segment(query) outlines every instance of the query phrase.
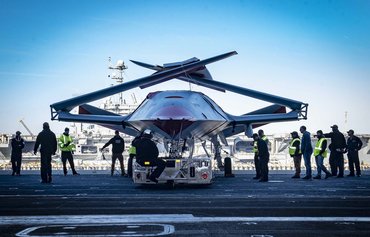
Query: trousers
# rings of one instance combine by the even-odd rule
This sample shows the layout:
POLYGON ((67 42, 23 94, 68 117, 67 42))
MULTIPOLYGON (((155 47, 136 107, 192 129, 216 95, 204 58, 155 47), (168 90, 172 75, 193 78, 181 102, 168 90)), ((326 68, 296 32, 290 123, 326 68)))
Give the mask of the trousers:
POLYGON ((320 155, 317 155, 315 158, 316 163, 317 167, 317 175, 320 176, 321 176, 321 171, 325 172, 325 174, 329 174, 329 172, 324 165, 324 157, 320 155))
POLYGON ((361 175, 361 172, 359 158, 358 151, 348 151, 347 157, 348 155, 348 161, 350 173, 350 175, 354 175, 354 168, 356 168, 356 175, 361 175))
POLYGON ((125 173, 123 161, 123 157, 122 153, 113 153, 112 156, 111 175, 112 173, 112 176, 115 169, 115 165, 117 158, 120 164, 121 171, 121 175, 124 175, 125 173))
POLYGON ((295 169, 295 174, 296 176, 300 176, 301 170, 301 159, 302 159, 301 155, 297 156, 293 156, 293 158, 295 169))
POLYGON ((261 170, 259 158, 258 153, 255 153, 254 156, 254 161, 256 173, 256 177, 259 178, 260 178, 261 174, 261 170))
POLYGON ((306 176, 311 177, 312 177, 311 159, 312 152, 307 152, 303 153, 303 158, 305 163, 306 171, 306 176))
POLYGON ((75 174, 77 173, 75 169, 74 163, 73 156, 71 151, 62 151, 61 157, 63 165, 63 171, 65 175, 67 174, 67 170, 66 165, 67 159, 69 163, 72 171, 74 175, 75 174))
POLYGON ((343 177, 344 171, 344 160, 343 153, 333 150, 330 154, 329 161, 330 166, 332 175, 335 176, 343 177))

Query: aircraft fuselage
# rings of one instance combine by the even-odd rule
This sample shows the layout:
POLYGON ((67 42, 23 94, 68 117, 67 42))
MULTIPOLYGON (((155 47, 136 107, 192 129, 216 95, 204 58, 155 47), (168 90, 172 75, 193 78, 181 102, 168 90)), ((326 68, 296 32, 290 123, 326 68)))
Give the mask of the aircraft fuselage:
POLYGON ((143 128, 150 129, 156 133, 161 135, 166 139, 173 139, 200 138, 217 134, 220 131, 228 124, 228 116, 218 105, 205 95, 199 92, 174 90, 172 91, 161 91, 150 93, 142 103, 132 114, 126 122, 141 131, 143 128))

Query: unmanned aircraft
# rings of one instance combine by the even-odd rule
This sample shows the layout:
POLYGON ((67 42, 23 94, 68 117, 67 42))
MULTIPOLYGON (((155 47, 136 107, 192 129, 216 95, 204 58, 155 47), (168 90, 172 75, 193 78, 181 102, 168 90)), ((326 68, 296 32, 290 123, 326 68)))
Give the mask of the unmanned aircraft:
MULTIPOLYGON (((69 122, 93 123, 113 129, 135 137, 149 129, 157 141, 162 142, 168 153, 166 159, 175 161, 168 163, 171 168, 166 167, 162 180, 172 180, 176 182, 197 183, 201 180, 206 183, 212 180, 211 158, 193 158, 194 143, 199 142, 211 141, 215 151, 214 157, 219 168, 223 169, 223 163, 221 155, 221 143, 227 145, 226 137, 244 132, 249 138, 253 132, 253 128, 267 124, 267 123, 307 119, 308 104, 298 101, 214 80, 205 65, 230 57, 238 53, 233 51, 203 60, 193 58, 180 62, 166 64, 162 66, 133 61, 137 65, 156 71, 151 75, 52 104, 51 109, 51 119, 69 122), (87 103, 109 96, 138 87, 142 89, 173 79, 178 79, 209 88, 222 92, 228 91, 272 103, 272 105, 237 116, 227 113, 206 95, 200 92, 185 90, 174 90, 158 91, 149 93, 141 104, 130 114, 123 116, 97 108, 87 103), (72 109, 79 106, 78 114, 71 114, 72 109), (187 157, 182 156, 186 150, 187 157)), ((138 172, 139 176, 138 183, 147 182, 143 173, 138 172)), ((133 168, 140 170, 137 166, 133 168)))

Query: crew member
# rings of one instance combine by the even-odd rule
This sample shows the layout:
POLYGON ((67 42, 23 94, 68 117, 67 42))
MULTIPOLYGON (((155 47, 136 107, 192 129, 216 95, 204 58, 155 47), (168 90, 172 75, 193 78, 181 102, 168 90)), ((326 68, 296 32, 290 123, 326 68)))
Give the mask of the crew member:
POLYGON ((259 135, 255 133, 254 135, 253 133, 253 138, 257 143, 258 152, 261 170, 261 177, 259 181, 260 182, 267 182, 268 180, 268 169, 269 155, 267 143, 258 136, 259 135))
MULTIPOLYGON (((260 162, 258 154, 258 150, 257 143, 255 140, 252 144, 253 146, 254 157, 254 161, 256 172, 256 176, 252 179, 260 179, 261 177, 261 169, 260 162)), ((258 132, 259 137, 264 141, 265 141, 268 146, 268 141, 269 143, 267 136, 264 135, 264 132, 261 128, 258 132)))
POLYGON ((331 125, 332 131, 332 132, 323 135, 327 138, 331 138, 331 143, 329 146, 330 151, 329 162, 331 168, 331 172, 333 176, 337 176, 337 178, 343 178, 344 170, 344 159, 343 154, 345 150, 346 146, 346 143, 344 135, 338 130, 338 126, 337 125, 333 125, 332 127, 331 125))
POLYGON ((362 147, 363 143, 362 143, 361 139, 354 135, 354 131, 352 129, 347 132, 349 136, 347 140, 347 144, 346 149, 348 158, 348 162, 350 171, 350 174, 346 176, 353 176, 355 175, 354 170, 354 164, 356 169, 356 174, 359 178, 361 175, 359 156, 358 152, 362 147))
POLYGON ((132 177, 132 164, 133 160, 136 156, 136 148, 134 144, 141 138, 141 135, 136 136, 133 140, 132 140, 130 149, 129 150, 128 168, 128 171, 127 172, 129 177, 132 177))
POLYGON ((151 140, 153 136, 150 132, 151 131, 146 130, 142 136, 140 140, 139 138, 134 144, 136 148, 136 160, 140 165, 144 166, 149 164, 151 166, 156 166, 156 168, 151 174, 149 178, 152 182, 158 183, 158 179, 164 170, 166 166, 166 162, 163 160, 158 158, 159 152, 157 147, 155 143, 151 140))
POLYGON ((324 158, 328 157, 327 156, 327 140, 324 136, 322 131, 320 130, 318 130, 316 134, 318 140, 317 140, 314 151, 314 155, 317 167, 317 175, 312 179, 321 179, 321 171, 324 171, 326 175, 325 178, 326 179, 331 176, 332 176, 330 172, 328 171, 324 165, 324 158))
POLYGON ((114 173, 116 160, 118 159, 118 160, 120 164, 121 172, 121 176, 127 176, 125 173, 123 159, 124 146, 124 139, 119 135, 119 131, 117 129, 115 132, 115 136, 108 141, 101 149, 102 150, 110 145, 112 145, 112 160, 111 171, 111 175, 112 177, 114 173))
POLYGON ((21 165, 22 159, 22 149, 24 148, 25 144, 24 140, 21 137, 21 132, 17 130, 16 135, 12 140, 11 138, 11 145, 12 149, 11 154, 12 172, 12 176, 16 175, 19 176, 20 176, 21 165))
POLYGON ((301 161, 302 155, 300 145, 301 141, 297 132, 295 131, 291 133, 292 139, 289 146, 289 153, 292 158, 293 158, 295 169, 295 175, 291 177, 293 178, 300 178, 301 168, 301 161))
POLYGON ((34 152, 35 156, 40 145, 41 145, 40 151, 41 155, 41 179, 42 179, 41 183, 51 183, 52 179, 52 175, 51 156, 54 155, 57 150, 57 143, 55 134, 50 130, 49 124, 46 121, 43 125, 43 131, 42 131, 38 134, 34 148, 34 152))
POLYGON ((255 168, 256 172, 256 176, 252 178, 255 179, 260 179, 261 177, 261 173, 259 161, 258 150, 257 141, 253 141, 252 146, 253 144, 254 160, 255 168))
POLYGON ((75 169, 73 157, 73 153, 75 149, 75 145, 72 138, 69 134, 69 128, 65 128, 65 129, 64 133, 60 136, 58 142, 61 152, 61 158, 63 165, 63 170, 65 177, 67 174, 67 170, 66 165, 67 159, 68 161, 72 171, 73 175, 79 175, 76 171, 75 169))
POLYGON ((269 141, 266 135, 265 135, 263 130, 261 129, 259 130, 258 131, 258 135, 262 140, 266 142, 266 143, 268 147, 269 141))
POLYGON ((312 177, 311 160, 311 156, 313 152, 313 150, 311 142, 311 136, 309 132, 307 131, 305 126, 301 126, 300 128, 300 132, 302 133, 301 147, 301 151, 303 155, 303 157, 305 164, 306 169, 306 173, 305 177, 302 178, 310 181, 312 177))

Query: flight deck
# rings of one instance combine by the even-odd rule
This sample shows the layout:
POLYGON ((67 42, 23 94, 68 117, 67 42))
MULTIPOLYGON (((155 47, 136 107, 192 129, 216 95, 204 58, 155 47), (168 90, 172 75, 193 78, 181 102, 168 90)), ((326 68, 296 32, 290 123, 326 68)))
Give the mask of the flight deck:
POLYGON ((41 184, 39 173, 35 171, 25 171, 22 176, 16 177, 10 176, 8 171, 0 171, 0 236, 209 236, 370 236, 370 171, 364 171, 362 177, 330 178, 326 180, 303 180, 291 179, 292 171, 271 171, 269 183, 261 183, 252 179, 254 171, 235 172, 235 178, 225 178, 220 173, 216 175, 213 184, 205 186, 177 185, 174 189, 163 184, 146 186, 134 184, 131 179, 119 176, 111 176, 105 171, 82 171, 80 176, 62 175, 61 171, 54 171, 53 184, 41 184))

